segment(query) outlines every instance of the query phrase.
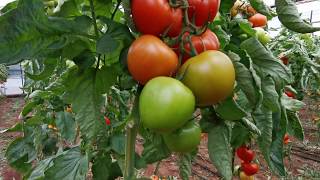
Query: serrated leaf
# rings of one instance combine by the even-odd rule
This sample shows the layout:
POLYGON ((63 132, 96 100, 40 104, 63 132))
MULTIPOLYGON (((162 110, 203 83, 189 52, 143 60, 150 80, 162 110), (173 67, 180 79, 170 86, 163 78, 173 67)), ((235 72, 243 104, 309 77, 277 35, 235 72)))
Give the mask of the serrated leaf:
POLYGON ((307 23, 302 20, 299 13, 294 1, 290 0, 275 0, 276 10, 279 19, 282 24, 287 28, 293 31, 301 33, 311 33, 320 30, 320 27, 314 27, 311 25, 307 23))
POLYGON ((222 2, 221 0, 219 11, 223 13, 229 13, 230 11, 230 10, 236 1, 237 0, 223 0, 222 2))
POLYGON ((279 96, 275 88, 275 84, 273 79, 269 76, 264 80, 262 82, 262 91, 264 95, 263 102, 263 104, 274 112, 276 112, 280 111, 279 96))
POLYGON ((292 135, 301 141, 305 140, 304 139, 304 132, 303 127, 301 123, 300 119, 297 113, 295 112, 289 111, 287 112, 288 120, 288 132, 291 136, 292 135))
POLYGON ((236 101, 234 101, 232 97, 229 97, 229 98, 220 103, 216 106, 215 110, 219 115, 222 119, 227 120, 233 120, 231 121, 239 120, 246 116, 247 115, 245 111, 238 105, 236 101))
POLYGON ((69 76, 65 83, 70 89, 68 94, 68 98, 71 102, 73 110, 76 113, 75 118, 78 123, 80 127, 81 134, 89 140, 92 140, 99 131, 104 127, 103 120, 103 114, 100 112, 104 99, 100 93, 97 89, 97 85, 95 80, 96 78, 96 70, 91 68, 83 72, 78 72, 77 70, 71 71, 69 76))
POLYGON ((103 66, 97 73, 97 77, 96 81, 97 89, 100 93, 106 93, 110 90, 111 86, 115 84, 117 81, 118 76, 122 73, 121 72, 119 68, 119 64, 114 64, 110 66, 103 66))
POLYGON ((70 142, 74 140, 75 138, 76 132, 75 128, 76 129, 75 121, 71 113, 67 112, 57 112, 56 115, 57 118, 56 118, 55 122, 59 131, 60 132, 62 137, 66 139, 66 140, 70 142))
POLYGON ((109 179, 109 171, 113 171, 112 170, 110 167, 112 162, 110 155, 102 154, 98 154, 94 160, 93 163, 92 167, 93 179, 98 180, 105 180, 109 179))
POLYGON ((269 74, 273 78, 278 88, 276 89, 280 89, 282 88, 287 84, 291 82, 292 82, 292 75, 290 71, 287 67, 274 57, 272 53, 265 48, 257 39, 252 37, 244 41, 240 44, 241 49, 245 50, 252 60, 254 64, 254 69, 255 69, 261 72, 263 76, 262 78, 266 78, 269 74))
POLYGON ((50 168, 45 171, 45 179, 49 180, 66 179, 81 180, 85 180, 87 175, 89 165, 88 156, 86 155, 81 154, 80 148, 79 147, 75 147, 65 151, 53 159, 53 164, 50 168))
POLYGON ((232 165, 232 149, 230 143, 230 132, 229 127, 223 122, 218 123, 220 124, 215 124, 213 128, 209 131, 208 138, 208 146, 209 156, 211 160, 215 166, 221 174, 226 180, 231 180, 232 178, 232 174, 233 170, 232 165))

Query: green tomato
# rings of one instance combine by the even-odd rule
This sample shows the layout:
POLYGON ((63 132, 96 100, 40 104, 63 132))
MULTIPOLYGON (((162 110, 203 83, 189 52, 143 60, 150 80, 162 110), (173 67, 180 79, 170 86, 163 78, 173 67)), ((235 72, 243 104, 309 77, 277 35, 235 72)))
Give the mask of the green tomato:
POLYGON ((197 123, 193 121, 192 122, 188 122, 186 125, 179 129, 171 133, 163 135, 164 141, 170 150, 174 152, 180 152, 185 153, 190 152, 196 149, 200 143, 201 137, 201 129, 197 123))
POLYGON ((228 56, 223 53, 219 51, 209 50, 187 60, 179 70, 179 74, 182 78, 182 82, 188 87, 189 87, 194 94, 196 98, 197 104, 199 106, 207 106, 215 104, 223 100, 229 96, 233 92, 235 81, 235 70, 232 62, 228 56))
POLYGON ((170 132, 181 127, 191 118, 195 108, 195 98, 191 90, 187 88, 184 84, 177 80, 173 78, 167 77, 158 77, 152 79, 146 84, 141 93, 139 101, 139 106, 140 116, 143 126, 145 127, 161 133, 166 132, 170 132))
POLYGON ((169 149, 174 152, 178 152, 185 153, 190 152, 196 149, 200 143, 201 137, 201 129, 197 123, 193 122, 188 122, 187 124, 180 129, 177 130, 169 134, 163 134, 164 140, 169 149))
POLYGON ((270 36, 264 29, 260 27, 253 28, 256 30, 256 35, 258 39, 261 43, 265 45, 271 41, 271 37, 270 36))

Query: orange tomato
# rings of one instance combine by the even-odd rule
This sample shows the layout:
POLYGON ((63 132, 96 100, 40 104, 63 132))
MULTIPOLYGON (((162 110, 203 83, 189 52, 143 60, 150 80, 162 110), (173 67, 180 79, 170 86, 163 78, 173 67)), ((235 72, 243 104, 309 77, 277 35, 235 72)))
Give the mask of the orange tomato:
POLYGON ((252 16, 248 19, 252 24, 253 27, 264 27, 267 23, 267 18, 266 16, 259 13, 256 14, 252 16))
POLYGON ((170 76, 175 73, 178 66, 178 58, 174 51, 167 46, 164 42, 157 37, 152 35, 143 35, 135 40, 131 45, 129 49, 127 58, 128 62, 128 67, 129 71, 134 79, 140 83, 145 84, 151 79, 158 76, 170 76))

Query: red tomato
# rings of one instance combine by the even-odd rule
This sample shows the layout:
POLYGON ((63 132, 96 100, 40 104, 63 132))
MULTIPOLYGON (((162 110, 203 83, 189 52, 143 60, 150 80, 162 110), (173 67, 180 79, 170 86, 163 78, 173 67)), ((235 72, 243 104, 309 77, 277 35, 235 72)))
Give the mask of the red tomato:
POLYGON ((201 26, 205 25, 208 21, 212 21, 215 17, 219 9, 220 4, 220 0, 188 0, 189 6, 188 11, 188 15, 191 22, 192 22, 193 18, 195 21, 195 25, 197 26, 201 26))
POLYGON ((177 9, 171 8, 167 0, 132 0, 131 3, 132 16, 136 27, 141 33, 145 34, 149 34, 153 35, 158 36, 164 33, 169 28, 168 34, 170 37, 174 37, 180 34, 182 27, 182 22, 183 17, 181 9, 177 9))
POLYGON ((104 118, 106 125, 110 125, 111 123, 110 119, 109 118, 105 116, 104 118))
POLYGON ((236 152, 237 156, 246 163, 248 163, 252 161, 254 159, 255 155, 254 151, 250 150, 249 148, 244 145, 240 147, 236 150, 236 152))
MULTIPOLYGON (((220 43, 216 35, 209 29, 207 29, 204 33, 199 36, 193 35, 191 36, 191 40, 192 44, 195 48, 196 52, 199 54, 207 50, 218 50, 220 47, 220 43)), ((190 58, 190 55, 188 54, 192 54, 190 42, 188 42, 187 37, 189 34, 190 33, 186 33, 184 36, 183 40, 185 45, 184 44, 184 48, 186 52, 184 53, 182 61, 183 63, 190 58)), ((176 52, 179 54, 179 51, 176 52)))
POLYGON ((252 24, 253 27, 264 27, 267 23, 267 18, 266 16, 259 13, 256 14, 252 16, 248 19, 252 24))
POLYGON ((255 174, 259 171, 259 166, 255 163, 243 163, 242 162, 241 167, 243 171, 246 175, 251 176, 255 174))
POLYGON ((285 93, 288 97, 295 98, 295 96, 293 92, 289 91, 285 91, 285 93))
POLYGON ((144 84, 151 79, 158 76, 170 76, 176 71, 178 64, 178 58, 174 51, 168 47, 165 43, 155 36, 149 35, 143 35, 135 40, 131 45, 129 49, 127 58, 129 71, 135 80, 143 84, 144 84))

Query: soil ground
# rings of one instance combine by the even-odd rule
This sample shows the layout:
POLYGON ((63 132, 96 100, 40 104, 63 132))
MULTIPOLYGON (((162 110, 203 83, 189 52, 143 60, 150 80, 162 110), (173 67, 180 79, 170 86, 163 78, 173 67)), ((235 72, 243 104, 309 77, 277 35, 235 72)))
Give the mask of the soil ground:
MULTIPOLYGON (((310 99, 306 99, 305 102, 307 105, 300 113, 301 118, 305 132, 305 142, 300 142, 294 139, 290 139, 293 141, 287 147, 289 156, 285 160, 286 167, 288 171, 288 179, 305 179, 320 180, 320 131, 314 120, 320 116, 320 102, 310 99)), ((206 146, 208 142, 206 136, 204 136, 200 145, 198 153, 193 163, 191 180, 210 180, 221 179, 217 171, 210 161, 208 155, 206 146)), ((19 121, 18 116, 24 103, 23 98, 8 98, 4 99, 0 99, 0 131, 10 127, 19 121)), ((9 143, 14 137, 19 136, 19 134, 9 133, 0 134, 0 180, 17 180, 21 179, 17 173, 7 165, 5 158, 5 150, 9 143)), ((170 176, 173 177, 179 177, 179 170, 176 164, 177 157, 173 155, 169 158, 164 160, 160 163, 157 175, 164 177, 170 176)), ((261 158, 258 159, 261 164, 261 169, 255 177, 256 180, 275 179, 279 179, 271 175, 271 173, 261 158)), ((145 176, 151 176, 154 172, 156 165, 155 164, 147 166, 149 167, 140 173, 145 176)), ((239 159, 234 162, 239 164, 239 159)), ((259 154, 258 150, 255 151, 259 154)))

